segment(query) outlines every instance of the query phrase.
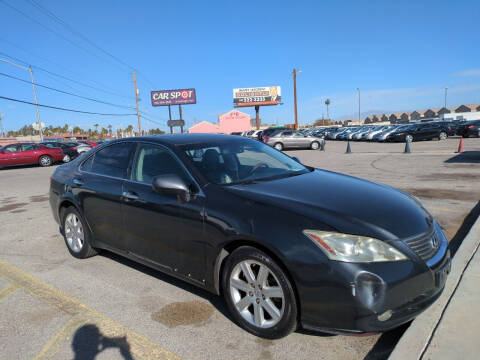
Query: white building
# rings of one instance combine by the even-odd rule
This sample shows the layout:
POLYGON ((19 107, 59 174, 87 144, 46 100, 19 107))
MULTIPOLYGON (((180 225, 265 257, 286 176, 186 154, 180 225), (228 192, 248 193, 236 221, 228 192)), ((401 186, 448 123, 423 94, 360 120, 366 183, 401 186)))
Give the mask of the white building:
POLYGON ((470 112, 452 113, 448 113, 442 114, 438 117, 442 120, 447 121, 460 120, 464 121, 471 120, 480 120, 480 111, 475 111, 477 112, 470 112))

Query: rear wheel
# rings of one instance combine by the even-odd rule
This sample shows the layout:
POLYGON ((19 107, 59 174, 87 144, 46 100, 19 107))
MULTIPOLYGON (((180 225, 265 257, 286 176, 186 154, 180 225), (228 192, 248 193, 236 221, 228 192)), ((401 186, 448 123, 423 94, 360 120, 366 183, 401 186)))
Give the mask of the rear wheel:
POLYGON ((71 159, 70 155, 65 155, 63 159, 63 162, 67 163, 71 161, 71 159))
POLYGON ((40 155, 39 162, 38 160, 40 166, 45 167, 51 166, 53 162, 53 160, 50 156, 46 155, 42 155, 41 157, 40 155))
POLYGON ((91 236, 82 217, 75 207, 72 206, 67 208, 63 213, 63 233, 65 242, 70 253, 73 256, 81 259, 90 257, 97 254, 97 252, 90 244, 91 236))
POLYGON ((274 148, 280 151, 284 150, 283 149, 283 144, 281 143, 275 143, 274 146, 274 148))
POLYGON ((313 141, 310 146, 310 147, 312 150, 316 150, 318 149, 320 145, 319 142, 315 141, 313 141))
POLYGON ((409 134, 405 137, 406 142, 412 142, 413 140, 413 136, 409 134))
POLYGON ((242 328, 257 336, 270 339, 274 339, 284 337, 296 329, 297 325, 297 306, 294 291, 288 278, 282 269, 270 256, 255 248, 247 246, 243 246, 234 251, 227 259, 222 277, 223 293, 228 307, 236 321, 242 328))

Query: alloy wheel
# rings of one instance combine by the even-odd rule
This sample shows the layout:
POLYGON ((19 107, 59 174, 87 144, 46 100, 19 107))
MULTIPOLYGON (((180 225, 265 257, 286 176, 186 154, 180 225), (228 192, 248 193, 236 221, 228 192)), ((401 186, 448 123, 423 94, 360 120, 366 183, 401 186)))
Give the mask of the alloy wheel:
POLYGON ((282 318, 284 312, 285 304, 284 292, 277 278, 268 266, 259 262, 252 260, 245 260, 238 263, 231 272, 229 281, 230 293, 235 308, 245 321, 260 328, 269 328, 275 326, 282 318))
POLYGON ((42 156, 44 157, 41 157, 40 162, 42 166, 48 166, 51 164, 51 160, 50 157, 46 156, 42 156))
POLYGON ((71 161, 71 157, 69 155, 65 155, 63 159, 64 162, 67 163, 71 161))
POLYGON ((312 142, 311 145, 311 149, 313 150, 317 150, 319 147, 319 143, 315 141, 316 142, 312 142))
POLYGON ((405 139, 406 139, 407 142, 412 142, 413 140, 413 136, 411 135, 407 135, 405 139))
POLYGON ((439 139, 441 140, 445 140, 447 138, 447 134, 445 132, 441 132, 439 135, 439 139))
POLYGON ((77 253, 81 251, 83 247, 85 239, 84 234, 83 227, 81 222, 77 215, 73 213, 69 213, 65 220, 65 237, 67 241, 68 246, 72 251, 77 253))

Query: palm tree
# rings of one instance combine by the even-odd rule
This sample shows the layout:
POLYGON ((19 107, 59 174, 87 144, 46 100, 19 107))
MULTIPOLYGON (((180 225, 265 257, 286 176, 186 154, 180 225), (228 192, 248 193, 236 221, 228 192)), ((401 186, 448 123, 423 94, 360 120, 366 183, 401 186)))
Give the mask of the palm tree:
POLYGON ((325 104, 327 108, 327 117, 328 121, 330 119, 329 116, 329 106, 331 103, 330 99, 327 98, 325 101, 325 104))
POLYGON ((95 131, 99 132, 98 131, 99 124, 97 122, 95 125, 94 123, 95 131))
POLYGON ((109 125, 107 126, 109 131, 110 137, 112 134, 112 125, 109 125))

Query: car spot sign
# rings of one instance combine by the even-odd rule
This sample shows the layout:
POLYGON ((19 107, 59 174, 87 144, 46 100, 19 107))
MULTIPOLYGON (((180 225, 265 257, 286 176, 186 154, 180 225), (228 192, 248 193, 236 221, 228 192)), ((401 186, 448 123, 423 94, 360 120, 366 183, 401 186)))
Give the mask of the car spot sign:
POLYGON ((162 106, 175 105, 196 104, 196 92, 194 88, 190 88, 188 89, 162 90, 158 91, 151 91, 151 98, 152 106, 162 106))

